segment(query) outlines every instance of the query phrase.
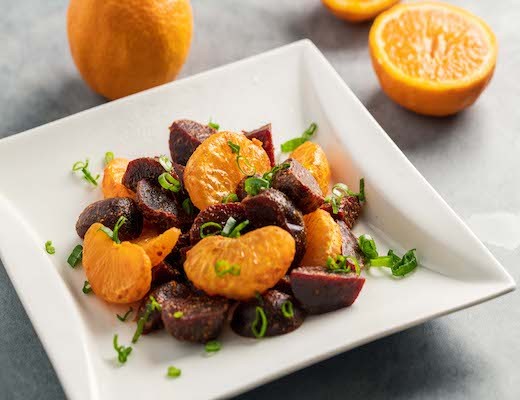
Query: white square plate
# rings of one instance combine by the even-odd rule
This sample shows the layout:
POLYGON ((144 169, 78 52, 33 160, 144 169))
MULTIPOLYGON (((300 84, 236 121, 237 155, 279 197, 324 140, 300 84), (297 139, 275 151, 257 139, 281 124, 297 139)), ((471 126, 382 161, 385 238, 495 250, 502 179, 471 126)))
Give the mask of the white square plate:
POLYGON ((232 395, 338 353, 430 319, 489 299, 513 290, 516 284, 505 270, 402 154, 311 42, 302 41, 251 58, 104 105, 0 141, 0 254, 7 270, 69 397, 73 399, 212 398, 232 395), (406 279, 394 279, 383 272, 368 272, 365 287, 353 307, 308 319, 300 329, 288 335, 256 341, 238 337, 228 330, 222 337, 223 349, 211 357, 205 356, 203 346, 178 343, 163 332, 141 338, 126 364, 118 367, 112 345, 113 333, 119 333, 120 343, 129 344, 136 324, 119 322, 114 315, 127 307, 107 306, 93 296, 85 296, 81 290, 85 277, 81 268, 74 270, 67 265, 66 258, 78 240, 73 226, 84 206, 101 197, 100 189, 92 189, 70 171, 73 162, 90 157, 93 171, 101 171, 103 155, 108 149, 123 157, 167 154, 168 127, 172 120, 183 117, 206 122, 211 117, 227 130, 250 130, 272 121, 276 145, 303 132, 312 120, 320 127, 315 139, 324 148, 332 165, 334 178, 357 188, 359 177, 366 177, 367 206, 354 232, 373 234, 381 250, 417 248, 421 266, 406 279), (164 377, 169 364, 182 368, 182 378, 173 380, 164 377), (45 240, 53 240, 58 252, 50 257, 43 249, 45 240))

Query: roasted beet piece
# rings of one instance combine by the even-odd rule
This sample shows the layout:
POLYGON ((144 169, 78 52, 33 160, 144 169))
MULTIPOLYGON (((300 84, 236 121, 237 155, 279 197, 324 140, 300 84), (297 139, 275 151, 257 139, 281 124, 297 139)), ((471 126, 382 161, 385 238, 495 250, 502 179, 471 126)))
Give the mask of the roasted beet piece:
POLYGON ((189 158, 198 146, 207 138, 212 134, 216 132, 216 130, 208 126, 189 120, 175 120, 170 127, 170 133, 169 144, 171 156, 173 161, 185 166, 189 158))
POLYGON ((119 231, 119 238, 124 241, 137 238, 141 233, 143 225, 143 216, 135 201, 129 198, 107 198, 93 203, 86 207, 80 215, 76 224, 76 231, 82 239, 92 224, 98 222, 113 230, 118 219, 122 216, 126 217, 127 221, 121 227, 119 231))
POLYGON ((172 192, 162 188, 157 184, 148 180, 141 180, 137 185, 136 191, 137 203, 143 214, 146 221, 163 231, 172 227, 182 228, 191 223, 191 217, 186 214, 172 192))
MULTIPOLYGON (((239 223, 247 220, 244 206, 240 203, 228 203, 224 204, 217 204, 210 206, 198 214, 194 221, 189 233, 190 233, 190 239, 192 246, 201 240, 200 229, 202 225, 208 222, 214 222, 220 224, 223 228, 229 218, 232 217, 239 223)), ((244 233, 247 231, 247 227, 241 232, 244 233)))
POLYGON ((294 295, 305 310, 311 314, 320 314, 350 306, 357 298, 365 282, 365 278, 352 273, 337 273, 329 272, 325 267, 318 267, 304 266, 292 270, 290 274, 291 284, 294 295))
POLYGON ((277 171, 274 175, 271 184, 272 187, 279 190, 285 194, 293 201, 297 208, 301 210, 303 214, 307 214, 319 208, 323 203, 324 199, 320 188, 317 182, 310 172, 306 169, 296 160, 292 159, 288 159, 282 164, 289 164, 289 168, 283 168, 277 171))
MULTIPOLYGON (((191 291, 188 286, 184 285, 173 280, 159 286, 151 291, 148 295, 143 298, 139 307, 137 315, 135 319, 136 321, 143 317, 146 311, 146 308, 150 300, 150 296, 153 296, 158 303, 163 307, 173 298, 186 297, 190 295, 191 291)), ((153 311, 150 315, 144 326, 143 333, 145 334, 163 327, 163 323, 160 311, 153 311)))
POLYGON ((254 138, 262 142, 262 147, 266 152, 270 160, 272 168, 275 164, 275 154, 272 136, 271 124, 267 124, 253 131, 249 132, 244 132, 247 138, 252 139, 254 138))
POLYGON ((338 226, 339 225, 342 237, 342 255, 347 256, 355 257, 357 260, 360 267, 364 267, 364 256, 359 246, 358 240, 348 227, 348 225, 343 221, 337 221, 338 226))
POLYGON ((231 322, 231 327, 235 333, 242 336, 249 337, 255 337, 252 326, 256 318, 256 307, 262 307, 267 319, 267 329, 264 336, 275 336, 285 334, 293 331, 301 326, 305 318, 305 313, 298 305, 293 296, 280 291, 271 289, 262 295, 261 302, 257 298, 244 302, 239 303, 234 312, 231 322), (282 308, 285 302, 291 302, 292 305, 293 317, 287 317, 282 313, 282 308))
POLYGON ((280 227, 290 233, 295 240, 296 246, 296 252, 293 265, 297 265, 304 255, 306 247, 306 234, 302 214, 287 197, 281 192, 275 189, 268 189, 255 196, 250 196, 244 199, 242 203, 245 207, 247 219, 250 221, 254 228, 259 228, 264 226, 275 225, 280 227))
POLYGON ((281 278, 278 282, 273 288, 275 290, 291 295, 293 295, 291 286, 290 277, 289 275, 285 275, 285 276, 281 278))
POLYGON ((181 250, 185 247, 190 246, 190 241, 189 232, 181 234, 175 246, 170 254, 166 257, 166 261, 173 266, 178 269, 182 269, 183 261, 181 255, 181 250))
POLYGON ((152 286, 158 286, 170 281, 185 282, 186 278, 184 274, 184 271, 178 268, 166 261, 162 261, 162 262, 152 268, 152 286))
POLYGON ((230 303, 227 299, 220 297, 211 297, 199 292, 192 291, 186 296, 170 298, 163 306, 161 314, 162 320, 167 331, 178 340, 203 343, 218 337, 224 325, 229 307, 230 303), (176 312, 182 313, 180 317, 175 317, 176 312))
POLYGON ((157 182, 159 176, 166 171, 160 163, 157 158, 146 157, 130 160, 122 180, 123 185, 134 192, 136 191, 137 184, 140 180, 147 179, 157 182))
MULTIPOLYGON (((246 198, 248 194, 245 189, 245 181, 249 178, 251 178, 249 176, 245 176, 238 184, 235 192, 239 200, 241 201, 246 198)), ((263 175, 255 174, 254 177, 261 178, 262 176, 263 175)))
POLYGON ((345 196, 340 201, 338 213, 334 214, 332 206, 330 203, 326 203, 322 204, 321 208, 330 213, 334 219, 344 221, 349 229, 352 229, 359 216, 361 212, 361 204, 357 196, 345 196))

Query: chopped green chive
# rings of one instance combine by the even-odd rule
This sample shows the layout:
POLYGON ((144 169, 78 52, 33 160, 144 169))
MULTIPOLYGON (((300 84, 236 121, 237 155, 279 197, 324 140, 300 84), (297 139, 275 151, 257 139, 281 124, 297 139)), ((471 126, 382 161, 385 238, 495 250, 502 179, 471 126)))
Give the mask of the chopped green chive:
POLYGON ((317 124, 313 122, 303 133, 301 136, 287 141, 281 145, 281 151, 285 153, 290 152, 294 150, 302 144, 309 140, 314 134, 317 129, 317 124))
POLYGON ((221 126, 217 123, 213 122, 210 120, 208 124, 208 126, 218 131, 220 127, 221 126))
POLYGON ((215 340, 211 340, 213 341, 208 341, 205 345, 205 351, 209 353, 211 353, 218 352, 221 348, 221 343, 215 340))
POLYGON ((131 306, 128 311, 122 316, 118 314, 116 314, 116 316, 121 322, 125 322, 130 314, 133 312, 133 308, 131 306))
POLYGON ((246 228, 249 224, 250 223, 249 220, 246 220, 235 226, 228 236, 230 238, 237 238, 241 235, 241 231, 246 228))
POLYGON ((289 299, 282 304, 281 310, 284 317, 289 319, 294 317, 294 313, 293 306, 292 302, 289 299))
POLYGON ((361 274, 360 267, 358 261, 355 257, 351 256, 344 256, 340 254, 334 258, 329 256, 326 263, 328 268, 331 272, 338 273, 348 273, 353 271, 353 268, 357 275, 361 274))
POLYGON ((55 249, 53 245, 52 246, 52 241, 48 241, 46 242, 45 243, 45 249, 48 254, 55 254, 55 249))
POLYGON ((256 168, 244 157, 240 154, 240 146, 230 141, 228 141, 228 145, 230 148, 233 154, 236 154, 236 161, 238 168, 240 172, 247 176, 251 176, 255 174, 256 172, 256 168), (241 165, 241 162, 251 170, 249 171, 245 171, 241 165))
POLYGON ((124 216, 120 216, 115 225, 113 230, 105 226, 103 226, 99 229, 109 236, 115 243, 120 244, 121 242, 118 235, 120 229, 123 224, 127 222, 127 218, 124 216))
POLYGON ((239 276, 241 271, 241 267, 237 264, 233 264, 231 265, 228 261, 224 260, 219 260, 215 263, 214 267, 215 273, 218 277, 222 277, 228 274, 235 276, 239 276))
POLYGON ((84 281, 84 285, 83 286, 82 291, 84 294, 88 294, 92 292, 92 289, 90 284, 89 281, 84 281))
POLYGON ((258 306, 257 306, 255 310, 256 313, 255 318, 251 326, 251 329, 253 334, 256 338, 260 338, 264 337, 267 329, 267 318, 265 313, 262 307, 258 306))
POLYGON ((221 225, 215 222, 208 222, 203 224, 200 228, 200 238, 204 238, 208 236, 212 236, 220 234, 222 232, 223 228, 221 225), (215 229, 210 229, 208 232, 208 228, 213 228, 215 229))
POLYGON ((269 171, 264 174, 263 174, 262 178, 266 180, 267 180, 270 184, 272 180, 275 173, 281 170, 286 169, 290 167, 290 164, 285 162, 277 165, 276 165, 269 171))
POLYGON ((158 181, 161 186, 162 187, 167 190, 169 190, 173 192, 179 192, 181 189, 181 185, 179 181, 173 177, 170 173, 166 172, 165 172, 158 177, 158 181))
POLYGON ((224 227, 221 232, 222 236, 229 236, 229 235, 236 225, 237 223, 236 219, 232 217, 229 217, 224 227))
POLYGON ((263 178, 253 176, 246 179, 244 183, 244 188, 247 194, 253 196, 257 195, 258 194, 263 190, 268 189, 270 186, 270 182, 267 180, 263 178))
POLYGON ((114 158, 115 157, 113 152, 109 151, 105 153, 105 165, 110 163, 114 158))
POLYGON ((376 246, 375 242, 370 235, 366 234, 362 235, 358 238, 358 243, 361 250, 367 259, 374 259, 378 257, 379 255, 376 246))
POLYGON ((176 311, 173 315, 174 318, 179 319, 183 317, 184 315, 185 314, 181 311, 176 311))
POLYGON ((234 193, 230 193, 222 199, 222 203, 225 204, 232 202, 238 202, 238 196, 234 193))
POLYGON ((69 256, 67 260, 67 263, 73 268, 74 268, 81 262, 82 258, 83 250, 83 246, 81 245, 76 245, 73 250, 69 256))
POLYGON ((87 158, 85 162, 79 161, 73 164, 72 169, 73 172, 76 172, 81 171, 83 174, 83 178, 88 182, 95 186, 99 185, 97 181, 101 175, 97 174, 94 178, 91 173, 88 169, 89 161, 87 158))
POLYGON ((193 215, 195 211, 194 205, 190 199, 191 198, 186 198, 182 203, 183 210, 184 210, 187 215, 193 215))
POLYGON ((118 336, 116 333, 113 338, 113 346, 118 355, 118 361, 122 364, 126 363, 128 357, 132 351, 132 347, 128 346, 128 347, 118 345, 118 336))
POLYGON ((173 366, 169 366, 167 370, 167 376, 173 378, 175 378, 181 376, 181 370, 173 366))
POLYGON ((159 304, 153 296, 149 296, 149 301, 146 306, 144 316, 140 317, 137 323, 137 327, 132 339, 132 343, 136 343, 142 334, 145 324, 149 319, 153 311, 161 311, 162 309, 161 305, 159 304))
POLYGON ((159 162, 166 172, 170 172, 172 170, 173 166, 172 161, 165 155, 161 155, 159 158, 159 162))
POLYGON ((360 202, 365 202, 364 183, 364 178, 360 178, 360 192, 356 193, 349 189, 347 185, 343 183, 338 183, 333 186, 332 190, 332 194, 325 198, 325 202, 331 204, 333 212, 333 214, 338 214, 342 199, 347 196, 354 196, 358 198, 360 202))

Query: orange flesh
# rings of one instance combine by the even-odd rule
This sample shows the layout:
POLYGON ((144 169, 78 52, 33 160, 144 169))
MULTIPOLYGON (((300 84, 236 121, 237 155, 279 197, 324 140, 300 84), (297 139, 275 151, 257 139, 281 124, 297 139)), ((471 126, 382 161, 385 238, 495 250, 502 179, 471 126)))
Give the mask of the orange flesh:
POLYGON ((160 234, 152 231, 145 232, 138 238, 132 242, 142 247, 150 258, 151 265, 155 266, 162 262, 175 246, 181 233, 181 231, 177 228, 172 228, 160 234))
POLYGON ((130 161, 124 158, 115 158, 106 165, 103 176, 102 187, 104 198, 121 197, 128 197, 135 198, 135 194, 130 190, 125 187, 122 183, 122 179, 126 171, 129 162, 130 161))
POLYGON ((327 258, 336 256, 342 252, 342 237, 340 229, 338 225, 327 211, 319 209, 304 216, 304 221, 307 234, 307 246, 305 254, 301 264, 307 266, 326 266, 327 258))
POLYGON ((290 157, 298 161, 311 173, 318 183, 324 195, 328 194, 328 189, 331 177, 331 170, 325 153, 319 145, 313 142, 307 141, 295 149, 290 155, 290 157))

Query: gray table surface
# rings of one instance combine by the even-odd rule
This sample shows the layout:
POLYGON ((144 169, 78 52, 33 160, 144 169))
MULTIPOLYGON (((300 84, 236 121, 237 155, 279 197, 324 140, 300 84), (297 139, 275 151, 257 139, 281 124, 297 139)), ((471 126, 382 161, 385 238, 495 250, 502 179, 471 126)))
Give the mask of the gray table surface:
MULTIPOLYGON (((471 223, 499 261, 519 281, 520 229, 520 83, 520 3, 516 0, 485 1, 451 0, 485 18, 495 31, 500 44, 499 61, 494 80, 476 105, 456 117, 436 119, 417 116, 396 106, 380 90, 370 64, 367 48, 368 24, 350 25, 334 18, 322 7, 319 0, 194 0, 195 34, 190 56, 181 76, 187 76, 306 37, 314 41, 369 110, 417 168, 463 219, 471 223), (502 218, 488 214, 502 211, 502 218)), ((334 399, 355 398, 386 399, 520 399, 520 294, 515 292, 491 302, 453 314, 374 342, 315 365, 244 394, 238 399, 280 398, 289 399, 334 399)), ((0 137, 11 135, 100 104, 106 101, 89 90, 79 77, 69 54, 65 28, 66 0, 0 0, 0 137)), ((0 399, 64 399, 60 384, 3 267, 0 262, 0 399)))

